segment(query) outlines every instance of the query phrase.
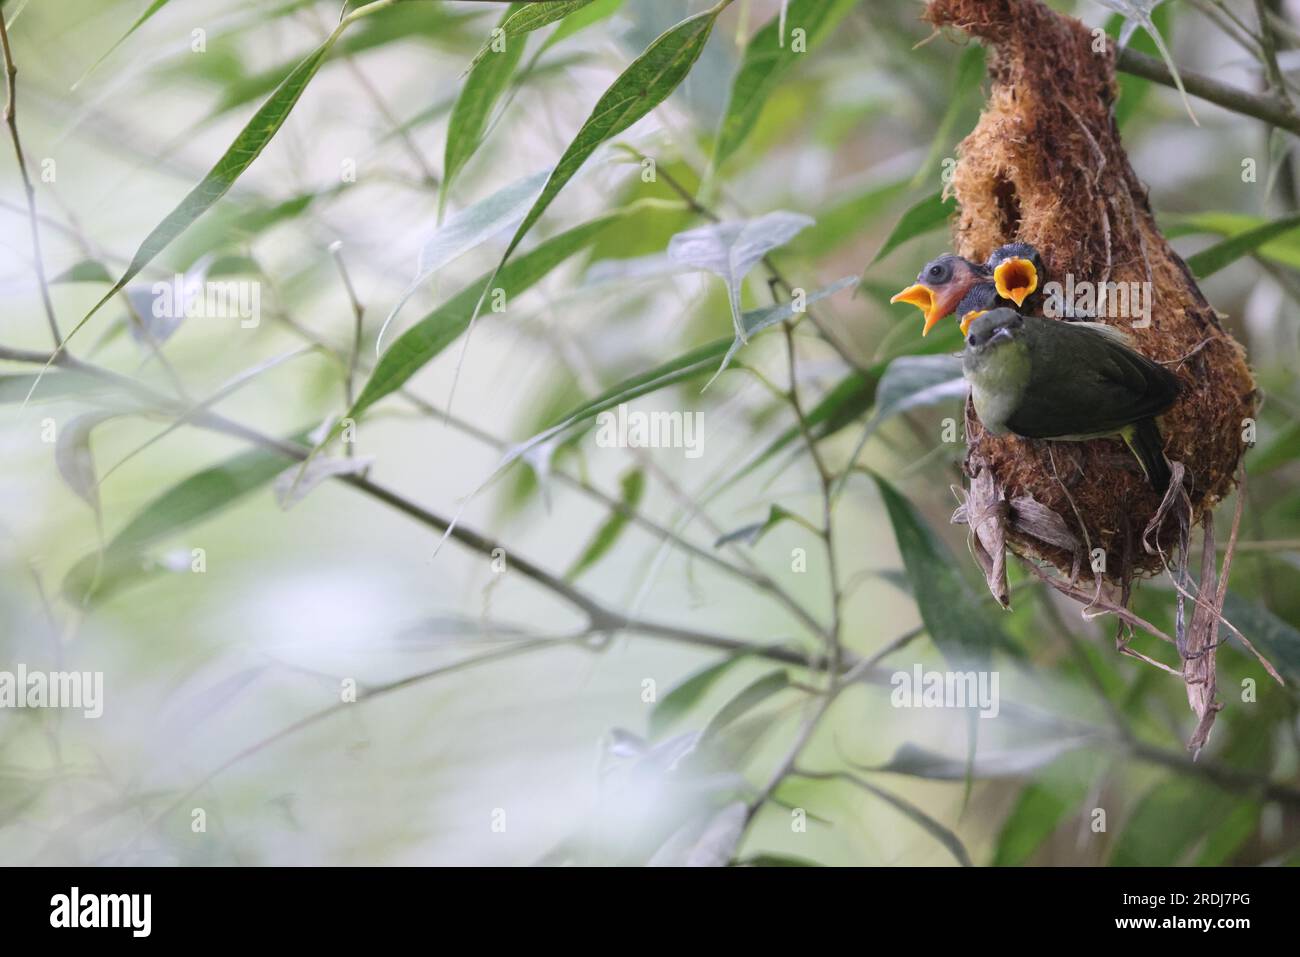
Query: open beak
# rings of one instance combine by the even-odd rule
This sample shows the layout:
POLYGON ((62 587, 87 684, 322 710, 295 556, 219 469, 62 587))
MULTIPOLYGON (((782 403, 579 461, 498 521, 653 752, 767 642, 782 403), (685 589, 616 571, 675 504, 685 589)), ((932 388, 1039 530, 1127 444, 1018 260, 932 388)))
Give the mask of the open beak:
POLYGON ((944 315, 939 309, 938 298, 933 290, 923 284, 914 284, 901 291, 891 298, 890 303, 904 302, 916 306, 925 314, 925 324, 923 330, 923 335, 927 334, 930 330, 944 315))
POLYGON ((994 281, 998 295, 1012 301, 1019 307, 1023 304, 1024 300, 1038 288, 1038 278, 1037 271, 1031 261, 1021 258, 1010 258, 997 265, 994 270, 994 281))
POLYGON ((965 314, 960 321, 960 328, 963 336, 967 335, 970 325, 980 316, 984 314, 987 310, 973 310, 965 314))

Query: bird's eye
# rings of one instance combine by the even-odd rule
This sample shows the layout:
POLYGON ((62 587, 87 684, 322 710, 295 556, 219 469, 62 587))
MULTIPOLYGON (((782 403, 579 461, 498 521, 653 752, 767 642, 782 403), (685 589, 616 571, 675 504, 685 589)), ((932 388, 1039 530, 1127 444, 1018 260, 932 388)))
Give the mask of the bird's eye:
POLYGON ((929 266, 926 271, 926 276, 929 281, 936 283, 946 282, 950 277, 950 269, 946 263, 937 263, 929 266))

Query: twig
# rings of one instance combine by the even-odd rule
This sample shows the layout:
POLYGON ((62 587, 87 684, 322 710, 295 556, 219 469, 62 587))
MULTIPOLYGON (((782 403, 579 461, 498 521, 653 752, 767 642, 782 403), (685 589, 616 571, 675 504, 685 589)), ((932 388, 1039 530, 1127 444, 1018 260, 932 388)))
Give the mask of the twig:
POLYGON ((13 59, 4 18, 0 14, 0 49, 2 49, 6 76, 7 96, 5 108, 5 120, 9 130, 26 196, 35 269, 46 316, 56 349, 61 346, 62 340, 49 291, 48 283, 43 262, 34 189, 29 175, 16 121, 16 79, 17 69, 13 59))
MULTIPOLYGON (((1186 92, 1231 111, 1259 119, 1300 136, 1300 119, 1278 97, 1255 94, 1224 83, 1205 75, 1180 68, 1179 72, 1186 92)), ((1171 87, 1177 88, 1172 75, 1161 61, 1127 47, 1120 51, 1115 64, 1119 70, 1171 87)))

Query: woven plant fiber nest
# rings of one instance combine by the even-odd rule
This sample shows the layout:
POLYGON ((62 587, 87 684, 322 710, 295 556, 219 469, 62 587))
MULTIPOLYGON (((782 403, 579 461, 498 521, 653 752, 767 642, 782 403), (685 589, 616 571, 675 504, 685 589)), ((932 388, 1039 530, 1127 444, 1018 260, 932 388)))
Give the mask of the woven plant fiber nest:
MULTIPOLYGON (((1116 94, 1113 42, 1099 39, 1079 21, 1055 13, 1036 0, 931 0, 923 16, 936 27, 956 27, 987 45, 991 90, 976 128, 961 142, 950 188, 961 209, 954 226, 954 251, 978 262, 1003 243, 1025 241, 1039 249, 1049 280, 1150 284, 1150 327, 1134 327, 1133 317, 1097 318, 1125 329, 1137 350, 1169 367, 1180 378, 1181 397, 1159 420, 1168 459, 1184 465, 1191 522, 1196 523, 1230 491, 1244 449, 1243 428, 1256 411, 1257 391, 1241 347, 1223 328, 1185 264, 1157 228, 1145 189, 1126 158, 1112 109, 1116 94)), ((1156 572, 1179 544, 1178 522, 1163 522, 1149 537, 1150 551, 1140 541, 1162 503, 1121 441, 1047 442, 987 434, 968 404, 966 468, 972 479, 988 471, 1000 501, 1032 503, 1057 515, 1095 560, 1079 562, 1080 553, 1009 522, 1005 529, 1006 545, 1022 556, 1048 561, 1073 577, 1099 577, 1125 585, 1136 576, 1156 572), (1105 562, 1095 562, 1097 548, 1104 549, 1105 562)))

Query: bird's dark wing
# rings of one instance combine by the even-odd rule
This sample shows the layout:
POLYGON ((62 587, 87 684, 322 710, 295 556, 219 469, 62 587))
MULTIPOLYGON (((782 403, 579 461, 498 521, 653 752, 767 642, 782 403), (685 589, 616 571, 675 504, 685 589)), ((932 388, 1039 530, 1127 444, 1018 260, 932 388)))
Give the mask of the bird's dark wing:
POLYGON ((1117 337, 1076 324, 1027 316, 1025 334, 1032 353, 1031 376, 1018 410, 1007 420, 1007 426, 1016 434, 1037 438, 1110 434, 1125 426, 1163 412, 1175 402, 1179 389, 1178 379, 1164 367, 1124 345, 1117 337))

